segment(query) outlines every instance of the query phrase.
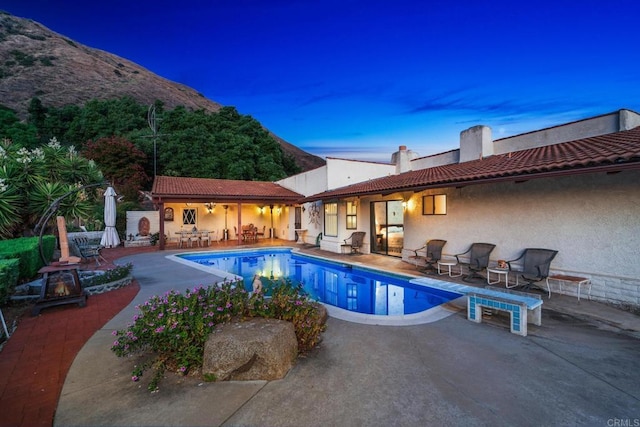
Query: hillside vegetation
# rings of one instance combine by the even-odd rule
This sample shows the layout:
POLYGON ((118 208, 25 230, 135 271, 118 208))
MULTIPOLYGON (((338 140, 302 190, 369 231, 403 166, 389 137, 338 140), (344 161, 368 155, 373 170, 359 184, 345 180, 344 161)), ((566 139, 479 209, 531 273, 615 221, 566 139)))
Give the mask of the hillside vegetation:
MULTIPOLYGON (((187 86, 167 80, 132 62, 107 52, 85 46, 55 32, 32 20, 16 17, 5 12, 0 12, 0 104, 13 113, 20 123, 33 118, 34 98, 38 101, 37 109, 52 115, 62 112, 73 113, 98 101, 120 102, 124 97, 142 108, 135 116, 137 132, 141 135, 146 124, 146 109, 153 104, 161 105, 164 111, 184 115, 191 113, 202 116, 209 116, 220 111, 223 107, 187 86)), ((324 160, 303 151, 264 129, 279 144, 286 158, 291 158, 300 170, 308 170, 324 165, 324 160)), ((63 143, 79 144, 77 140, 67 140, 59 132, 56 136, 63 143)), ((96 137, 114 136, 87 132, 85 140, 96 137)), ((166 122, 160 124, 159 131, 167 134, 166 122)), ((132 123, 122 123, 122 127, 132 131, 132 123)), ((255 151, 262 152, 262 147, 254 147, 255 151)), ((75 128, 76 135, 80 136, 81 131, 75 128)), ((248 121, 250 116, 239 115, 248 121)), ((202 147, 193 147, 197 152, 202 147)), ((94 109, 94 114, 102 113, 94 109)), ((184 143, 194 144, 192 140, 184 143)), ((116 135, 123 135, 122 131, 116 135)))

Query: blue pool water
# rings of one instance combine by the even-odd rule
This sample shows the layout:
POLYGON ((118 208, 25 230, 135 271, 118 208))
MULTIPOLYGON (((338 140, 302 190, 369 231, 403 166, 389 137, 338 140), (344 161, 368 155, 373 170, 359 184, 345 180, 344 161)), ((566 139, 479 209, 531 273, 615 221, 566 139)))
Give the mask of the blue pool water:
MULTIPOLYGON (((353 312, 380 315, 403 315, 421 312, 459 297, 460 294, 432 288, 410 283, 408 277, 383 273, 383 272, 294 253, 289 249, 270 249, 265 250, 192 253, 178 255, 179 258, 240 276, 244 279, 246 289, 250 291, 253 278, 256 273, 266 279, 278 280, 282 278, 288 279, 295 284, 301 283, 305 291, 315 300, 353 312)), ((263 280, 264 284, 270 280, 263 280)))

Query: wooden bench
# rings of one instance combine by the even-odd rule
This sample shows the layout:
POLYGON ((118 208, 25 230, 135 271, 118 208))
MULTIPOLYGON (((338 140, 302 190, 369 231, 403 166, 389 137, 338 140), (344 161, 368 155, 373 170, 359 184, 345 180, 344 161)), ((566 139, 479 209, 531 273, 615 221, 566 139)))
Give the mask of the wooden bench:
POLYGON ((467 319, 481 324, 482 318, 482 307, 503 311, 510 313, 510 329, 512 333, 527 337, 528 312, 532 313, 531 322, 539 327, 541 324, 541 309, 543 302, 539 295, 525 293, 501 288, 487 287, 470 290, 467 294, 467 319))
POLYGON ((572 283, 577 285, 577 294, 578 302, 580 301, 581 291, 581 286, 589 284, 589 296, 591 292, 591 283, 590 279, 583 277, 574 276, 566 275, 551 275, 547 279, 558 281, 560 285, 560 291, 562 291, 562 283, 567 282, 572 283))

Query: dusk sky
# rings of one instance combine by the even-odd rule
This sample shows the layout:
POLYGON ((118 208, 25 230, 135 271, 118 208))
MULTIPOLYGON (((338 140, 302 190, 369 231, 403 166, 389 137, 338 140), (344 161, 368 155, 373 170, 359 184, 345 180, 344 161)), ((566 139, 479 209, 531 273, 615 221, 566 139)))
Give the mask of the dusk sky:
POLYGON ((53 2, 49 0, 1 0, 0 10, 37 21, 54 31, 90 47, 101 49, 132 61, 165 78, 191 87, 210 99, 250 115, 280 137, 315 155, 387 162, 401 144, 424 156, 458 148, 460 131, 479 124, 490 126, 496 139, 626 108, 640 112, 640 1, 633 0, 460 1, 297 0, 121 1, 53 2))

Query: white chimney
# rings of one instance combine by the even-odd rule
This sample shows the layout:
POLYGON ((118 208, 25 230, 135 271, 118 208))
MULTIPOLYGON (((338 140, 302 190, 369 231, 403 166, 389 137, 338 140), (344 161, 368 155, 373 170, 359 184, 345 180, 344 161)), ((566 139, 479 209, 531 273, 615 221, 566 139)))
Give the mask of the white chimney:
POLYGON ((460 133, 460 162, 470 161, 493 155, 493 145, 491 127, 480 125, 468 129, 460 133))
POLYGON ((411 160, 415 158, 417 155, 410 150, 409 151, 405 145, 400 145, 398 151, 392 154, 391 164, 392 163, 396 165, 396 169, 395 173, 398 174, 412 170, 411 165, 411 160))

